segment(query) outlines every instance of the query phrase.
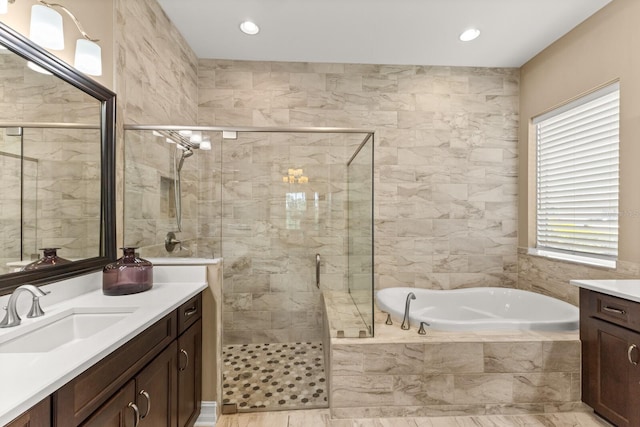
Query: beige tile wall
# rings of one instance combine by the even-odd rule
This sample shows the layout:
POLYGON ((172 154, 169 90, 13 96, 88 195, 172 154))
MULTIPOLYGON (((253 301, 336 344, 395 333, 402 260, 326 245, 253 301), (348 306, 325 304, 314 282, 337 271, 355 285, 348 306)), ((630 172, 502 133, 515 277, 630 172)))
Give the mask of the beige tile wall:
POLYGON ((380 288, 398 285, 446 289, 473 286, 515 286, 517 278, 516 211, 518 98, 519 70, 440 67, 230 61, 200 59, 199 64, 199 123, 224 126, 338 126, 376 130, 375 190, 376 286, 380 288))
POLYGON ((400 285, 445 289, 481 285, 514 286, 517 278, 516 229, 516 200, 518 101, 519 70, 438 67, 225 61, 200 59, 199 64, 199 123, 220 125, 287 126, 338 126, 368 128, 376 131, 375 195, 377 287, 400 285))
MULTIPOLYGON (((119 246, 125 243, 123 225, 130 219, 125 217, 123 205, 124 191, 124 140, 123 124, 160 124, 189 125, 197 122, 197 59, 195 54, 155 0, 115 0, 115 91, 118 96, 117 129, 117 233, 119 246)), ((158 246, 163 242, 166 230, 155 230, 152 238, 158 246)), ((196 238, 195 231, 188 235, 181 235, 180 238, 186 242, 196 238)))
POLYGON ((570 284, 570 280, 623 279, 637 279, 640 275, 640 265, 624 261, 618 261, 616 269, 602 268, 555 260, 543 257, 528 255, 526 249, 520 248, 518 256, 518 288, 548 295, 568 302, 575 305, 579 305, 579 288, 570 284))

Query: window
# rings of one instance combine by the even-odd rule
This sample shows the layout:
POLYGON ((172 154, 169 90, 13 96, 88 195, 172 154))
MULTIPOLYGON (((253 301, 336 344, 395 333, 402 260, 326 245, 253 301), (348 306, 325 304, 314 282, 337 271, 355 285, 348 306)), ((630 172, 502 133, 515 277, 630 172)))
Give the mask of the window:
POLYGON ((538 252, 545 255, 577 260, 593 260, 597 259, 613 261, 617 258, 618 236, 619 150, 619 84, 615 83, 538 117, 534 119, 537 145, 537 208, 536 223, 538 252))

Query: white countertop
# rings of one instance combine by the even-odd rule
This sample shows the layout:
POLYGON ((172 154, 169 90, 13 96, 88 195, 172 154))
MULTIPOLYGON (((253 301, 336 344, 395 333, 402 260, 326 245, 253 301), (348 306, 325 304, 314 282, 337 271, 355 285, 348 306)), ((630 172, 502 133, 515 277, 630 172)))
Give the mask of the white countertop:
MULTIPOLYGON (((45 353, 0 353, 0 425, 4 425, 58 389, 69 381, 156 322, 192 297, 206 288, 206 273, 182 274, 178 272, 169 271, 163 276, 183 276, 184 281, 157 283, 148 291, 136 294, 121 296, 103 296, 100 283, 89 285, 92 290, 45 307, 45 302, 49 295, 41 299, 46 315, 36 319, 28 319, 21 310, 22 324, 13 328, 0 329, 0 345, 19 332, 20 328, 33 328, 36 323, 70 308, 87 307, 138 307, 135 311, 123 319, 87 338, 67 344, 45 353)), ((165 269, 194 268, 196 267, 165 267, 165 269)), ((21 296, 20 300, 31 300, 21 296)), ((94 275, 91 280, 96 281, 94 275)))
POLYGON ((606 294, 637 302, 640 302, 640 280, 625 279, 627 280, 571 280, 570 283, 575 286, 606 294))

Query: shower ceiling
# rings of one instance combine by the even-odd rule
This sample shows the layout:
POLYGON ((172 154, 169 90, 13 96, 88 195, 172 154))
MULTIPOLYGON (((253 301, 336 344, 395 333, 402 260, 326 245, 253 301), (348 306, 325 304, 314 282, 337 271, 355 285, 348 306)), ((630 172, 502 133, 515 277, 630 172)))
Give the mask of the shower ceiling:
POLYGON ((160 4, 200 58, 283 61, 466 66, 492 67, 518 67, 613 0, 214 0, 159 0, 160 4), (261 32, 253 37, 243 34, 238 27, 243 20, 252 20, 260 26, 261 32), (458 38, 461 32, 471 27, 481 29, 481 36, 473 42, 461 42, 458 38))

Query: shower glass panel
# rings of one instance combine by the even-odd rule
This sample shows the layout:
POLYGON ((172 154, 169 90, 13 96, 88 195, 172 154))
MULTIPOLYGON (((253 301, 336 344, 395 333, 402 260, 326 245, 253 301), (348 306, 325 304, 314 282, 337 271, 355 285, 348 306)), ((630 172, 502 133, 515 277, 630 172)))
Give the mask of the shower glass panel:
POLYGON ((187 157, 176 151, 176 142, 166 134, 187 130, 181 127, 125 125, 125 245, 138 246, 142 256, 224 257, 224 281, 222 289, 223 404, 236 405, 239 411, 301 409, 327 406, 326 379, 324 375, 324 319, 323 300, 342 304, 335 312, 349 312, 351 316, 339 325, 343 336, 364 337, 372 335, 372 274, 371 247, 372 189, 372 134, 366 131, 319 128, 292 129, 196 127, 203 139, 210 141, 211 149, 206 151, 198 144, 187 157), (175 252, 165 250, 166 232, 174 232, 182 248, 175 252), (181 203, 182 231, 176 226, 181 203), (358 197, 351 204, 348 197, 358 197), (368 296, 364 288, 368 279, 368 296))
POLYGON ((12 136, 1 130, 0 135, 0 177, 2 184, 0 188, 0 200, 2 200, 2 214, 0 218, 1 227, 4 237, 5 244, 0 245, 0 274, 8 273, 16 269, 9 264, 21 259, 22 250, 21 240, 21 213, 22 185, 21 181, 22 159, 22 141, 21 136, 12 136))
POLYGON ((367 137, 348 163, 347 173, 348 179, 348 284, 349 292, 359 315, 354 321, 354 326, 361 320, 368 337, 374 335, 373 309, 373 186, 374 136, 367 137))
POLYGON ((205 140, 211 144, 190 143, 194 138, 191 131, 167 130, 158 126, 158 130, 144 129, 125 129, 125 140, 124 245, 137 247, 142 257, 188 257, 213 258, 221 255, 220 238, 221 204, 220 171, 218 165, 220 158, 220 132, 199 131, 197 140, 205 140))

